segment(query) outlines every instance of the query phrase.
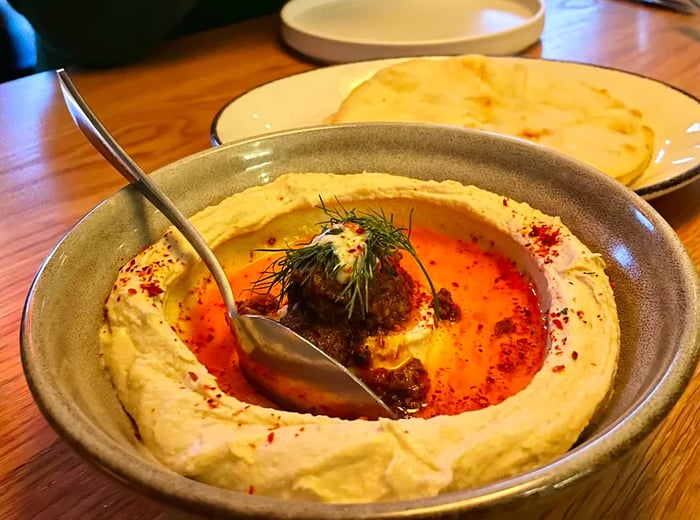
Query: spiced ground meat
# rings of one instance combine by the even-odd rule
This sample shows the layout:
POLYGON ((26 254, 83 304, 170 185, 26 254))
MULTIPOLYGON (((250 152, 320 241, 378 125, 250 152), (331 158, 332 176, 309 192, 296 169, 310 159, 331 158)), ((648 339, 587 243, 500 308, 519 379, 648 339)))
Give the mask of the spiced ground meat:
POLYGON ((439 310, 439 316, 441 320, 445 320, 453 322, 461 320, 462 314, 460 307, 455 303, 449 290, 442 288, 437 292, 437 306, 439 310))
POLYGON ((405 416, 417 411, 425 404, 430 384, 428 374, 422 362, 417 358, 411 358, 410 360, 395 370, 379 369, 374 369, 360 376, 367 385, 393 410, 400 415, 405 416))
POLYGON ((288 313, 279 321, 284 325, 293 330, 305 338, 346 367, 365 367, 369 366, 371 355, 365 341, 369 333, 362 328, 349 326, 347 322, 329 322, 316 320, 314 315, 308 309, 299 304, 288 306, 288 313))
POLYGON ((311 341, 342 364, 354 370, 361 379, 391 408, 400 415, 419 409, 425 400, 429 386, 429 379, 421 361, 414 358, 396 370, 370 369, 371 353, 365 341, 369 335, 381 334, 398 328, 406 322, 415 305, 414 283, 411 277, 399 264, 402 255, 398 254, 388 258, 376 271, 368 292, 368 307, 364 316, 358 304, 354 307, 352 315, 348 314, 347 306, 349 294, 343 292, 345 286, 319 268, 308 276, 297 273, 293 274, 287 294, 288 312, 280 321, 285 325, 311 341))
POLYGON ((292 273, 287 297, 291 313, 304 313, 311 319, 318 323, 347 324, 351 323, 366 328, 370 334, 393 330, 406 322, 415 305, 413 278, 399 265, 401 254, 397 253, 387 259, 386 263, 378 268, 368 290, 368 308, 364 315, 358 301, 354 307, 352 316, 348 316, 347 306, 351 296, 348 292, 343 292, 346 286, 342 284, 334 277, 328 277, 323 269, 317 268, 309 275, 299 272, 292 273))
POLYGON ((237 303, 237 312, 242 315, 247 315, 247 314, 268 316, 277 311, 279 305, 278 298, 270 294, 264 293, 266 294, 253 294, 250 298, 241 301, 237 303))
POLYGON ((349 295, 343 292, 345 286, 332 277, 328 277, 323 269, 316 269, 308 276, 293 272, 287 293, 288 307, 287 314, 280 319, 282 323, 315 344, 342 364, 350 368, 365 368, 369 366, 371 353, 365 344, 366 337, 397 328, 407 320, 415 304, 413 281, 409 274, 398 265, 400 255, 396 254, 392 262, 378 268, 369 288, 369 305, 365 316, 357 303, 352 315, 348 314, 347 306, 349 295))
MULTIPOLYGON (((400 266, 401 254, 397 252, 377 268, 368 290, 368 307, 364 315, 358 302, 350 316, 348 310, 349 294, 343 292, 346 287, 319 267, 310 273, 292 272, 287 292, 287 312, 279 321, 307 339, 329 355, 354 372, 391 408, 399 415, 407 415, 421 408, 425 401, 430 384, 427 372, 420 359, 412 358, 395 370, 371 369, 371 352, 366 342, 368 336, 382 335, 394 330, 399 330, 406 322, 417 304, 416 289, 412 277, 400 266)), ((454 302, 448 290, 442 289, 436 294, 442 320, 456 321, 461 318, 461 310, 454 302)), ((270 314, 277 308, 271 305, 272 296, 257 295, 240 305, 241 313, 270 314)))

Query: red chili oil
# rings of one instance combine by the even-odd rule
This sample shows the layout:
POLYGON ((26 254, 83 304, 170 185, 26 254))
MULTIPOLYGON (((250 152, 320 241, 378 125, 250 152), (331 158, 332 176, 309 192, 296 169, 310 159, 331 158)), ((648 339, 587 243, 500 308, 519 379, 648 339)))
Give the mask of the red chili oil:
MULTIPOLYGON (((411 240, 437 288, 446 287, 462 310, 462 319, 454 324, 442 320, 438 326, 444 331, 439 344, 432 347, 423 362, 432 379, 426 405, 414 415, 426 418, 438 415, 462 413, 496 404, 524 389, 543 365, 546 351, 547 331, 534 286, 528 277, 519 270, 515 263, 475 237, 465 240, 452 237, 422 226, 413 226, 411 240)), ((230 333, 223 304, 213 281, 209 278, 200 280, 180 307, 179 316, 173 327, 198 358, 217 379, 222 390, 245 402, 267 406, 274 406, 250 386, 240 372, 234 343, 230 333)), ((247 298, 246 292, 273 257, 265 257, 256 260, 236 272, 228 273, 232 283, 239 291, 238 298, 247 298)), ((424 276, 409 255, 404 255, 403 265, 418 283, 424 283, 424 276)))

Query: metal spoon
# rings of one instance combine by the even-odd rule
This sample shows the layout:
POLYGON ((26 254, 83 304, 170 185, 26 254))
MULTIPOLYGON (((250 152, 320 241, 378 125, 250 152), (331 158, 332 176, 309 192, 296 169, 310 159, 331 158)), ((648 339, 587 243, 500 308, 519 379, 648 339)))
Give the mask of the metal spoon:
POLYGON ((69 111, 75 123, 89 141, 112 165, 115 169, 138 188, 188 240, 212 274, 222 295, 229 317, 231 328, 237 340, 241 368, 247 379, 275 403, 295 410, 347 418, 358 417, 395 417, 394 413, 360 380, 339 363, 292 330, 271 319, 262 316, 238 314, 231 286, 215 254, 191 223, 125 152, 104 127, 83 99, 65 70, 59 68, 57 75, 69 111))

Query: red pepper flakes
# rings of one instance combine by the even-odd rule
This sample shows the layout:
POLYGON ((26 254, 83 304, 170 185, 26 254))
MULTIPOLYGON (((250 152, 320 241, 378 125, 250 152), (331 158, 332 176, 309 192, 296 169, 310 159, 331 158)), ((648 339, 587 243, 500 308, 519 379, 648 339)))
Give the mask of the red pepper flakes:
POLYGON ((557 319, 553 319, 552 322, 553 325, 557 328, 561 330, 563 329, 563 326, 561 320, 557 319))
POLYGON ((363 227, 359 226, 355 229, 356 234, 363 234, 365 233, 365 229, 363 227))
POLYGON ((576 351, 572 351, 571 356, 573 360, 577 360, 578 358, 578 352, 576 351))
POLYGON ((530 237, 537 238, 539 243, 544 246, 551 246, 556 245, 559 241, 559 236, 560 232, 559 229, 553 229, 551 225, 545 224, 540 225, 533 225, 528 235, 530 237))
POLYGON ((250 485, 248 488, 248 494, 250 495, 254 494, 255 490, 255 489, 253 485, 250 485))
POLYGON ((269 246, 273 246, 276 242, 277 239, 274 237, 270 237, 269 239, 268 237, 267 243, 269 246))
POLYGON ((144 284, 140 284, 141 289, 147 292, 149 296, 153 297, 164 292, 162 288, 160 288, 157 284, 153 283, 142 283, 144 284))
POLYGON ((209 408, 214 409, 218 407, 218 403, 212 398, 208 398, 206 401, 209 407, 209 408))
POLYGON ((557 373, 562 371, 565 369, 565 365, 557 365, 552 368, 553 373, 554 372, 557 373))
POLYGON ((505 197, 502 201, 503 206, 507 207, 508 205, 508 199, 506 198, 505 197))
POLYGON ((502 372, 507 373, 513 373, 516 371, 517 367, 515 363, 511 361, 504 361, 497 364, 497 369, 502 372))
POLYGON ((137 290, 133 288, 129 288, 127 292, 131 295, 135 295, 138 291, 137 290))
POLYGON ((275 434, 275 432, 273 431, 269 433, 267 437, 267 442, 271 444, 274 440, 275 434))
POLYGON ((196 382, 198 379, 198 378, 197 374, 191 371, 189 371, 188 374, 191 380, 196 382))

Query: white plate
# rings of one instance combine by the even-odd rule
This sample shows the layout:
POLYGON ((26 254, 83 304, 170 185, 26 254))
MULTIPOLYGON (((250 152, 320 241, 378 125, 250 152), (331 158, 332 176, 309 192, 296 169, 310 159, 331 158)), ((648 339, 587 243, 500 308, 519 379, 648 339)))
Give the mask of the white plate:
POLYGON ((286 43, 303 54, 327 63, 337 63, 402 56, 433 55, 476 53, 499 55, 514 54, 535 43, 541 35, 544 25, 544 5, 541 0, 291 0, 281 10, 282 36, 286 43))
MULTIPOLYGON (((520 62, 535 73, 554 77, 580 79, 607 89, 610 94, 642 112, 645 122, 655 132, 654 157, 648 168, 631 186, 638 194, 648 200, 677 189, 700 176, 700 100, 676 88, 652 79, 618 70, 577 63, 526 58, 500 57, 495 59, 520 62)), ((393 59, 362 62, 326 67, 288 77, 260 86, 233 100, 218 113, 212 124, 212 141, 218 144, 269 132, 321 124, 335 111, 346 96, 356 85, 370 77, 379 69, 402 60, 393 59)))

